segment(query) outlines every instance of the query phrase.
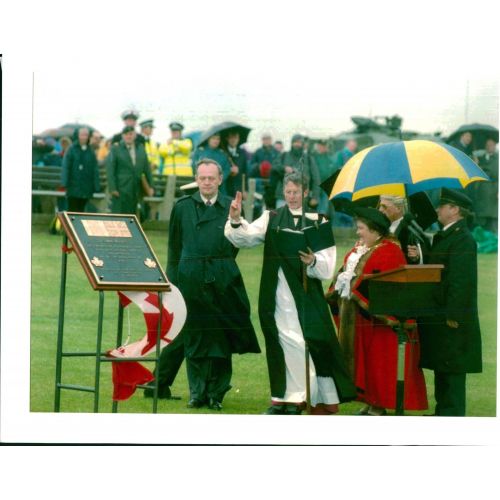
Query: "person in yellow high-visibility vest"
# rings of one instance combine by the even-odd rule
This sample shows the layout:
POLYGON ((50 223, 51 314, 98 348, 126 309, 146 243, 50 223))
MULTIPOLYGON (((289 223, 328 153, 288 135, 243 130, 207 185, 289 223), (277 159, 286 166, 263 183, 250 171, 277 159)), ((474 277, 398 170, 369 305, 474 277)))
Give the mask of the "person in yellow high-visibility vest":
POLYGON ((159 149, 159 143, 153 140, 152 136, 154 125, 154 120, 150 119, 142 121, 139 125, 141 129, 141 133, 143 136, 145 141, 144 145, 152 173, 159 173, 160 160, 159 149))
POLYGON ((170 175, 175 174, 181 176, 193 176, 193 171, 191 165, 191 159, 190 157, 193 145, 190 139, 183 139, 182 136, 183 125, 177 122, 171 122, 169 126, 171 133, 171 138, 165 143, 160 146, 159 153, 164 162, 162 175, 170 175))

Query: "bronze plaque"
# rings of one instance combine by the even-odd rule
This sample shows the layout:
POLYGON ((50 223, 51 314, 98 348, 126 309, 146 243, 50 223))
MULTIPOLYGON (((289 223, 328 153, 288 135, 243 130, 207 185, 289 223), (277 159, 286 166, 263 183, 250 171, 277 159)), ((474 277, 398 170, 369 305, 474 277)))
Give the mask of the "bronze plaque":
POLYGON ((78 213, 72 212, 61 212, 59 217, 70 242, 93 288, 97 290, 132 290, 169 291, 170 287, 166 276, 140 224, 135 215, 78 213))

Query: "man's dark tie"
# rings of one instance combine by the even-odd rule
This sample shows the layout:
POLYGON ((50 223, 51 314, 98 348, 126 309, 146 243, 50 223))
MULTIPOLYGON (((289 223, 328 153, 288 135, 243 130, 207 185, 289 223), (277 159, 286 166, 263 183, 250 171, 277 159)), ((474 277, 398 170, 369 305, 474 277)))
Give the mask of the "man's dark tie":
POLYGON ((206 203, 206 206, 211 206, 212 204, 212 203, 209 199, 206 203))

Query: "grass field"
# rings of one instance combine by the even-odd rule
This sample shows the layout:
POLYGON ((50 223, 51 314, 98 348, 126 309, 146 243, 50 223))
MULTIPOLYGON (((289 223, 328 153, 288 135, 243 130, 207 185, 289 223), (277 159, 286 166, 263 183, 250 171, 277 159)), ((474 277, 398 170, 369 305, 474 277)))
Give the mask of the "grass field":
MULTIPOLYGON (((33 226, 32 241, 31 334, 31 379, 30 408, 32 412, 52 412, 54 404, 54 389, 60 279, 62 236, 49 235, 45 226, 33 226)), ((483 343, 483 373, 467 375, 467 416, 496 416, 496 340, 497 324, 496 311, 497 255, 479 255, 479 306, 483 343)), ((95 351, 97 325, 98 295, 91 287, 75 255, 71 254, 68 260, 64 346, 65 351, 95 351)), ((264 353, 233 356, 232 390, 225 396, 223 414, 260 414, 268 407, 270 395, 265 357, 264 353)), ((262 254, 262 248, 240 251, 238 261, 252 306, 252 318, 263 352, 264 342, 257 315, 257 303, 262 254)), ((62 383, 94 386, 95 359, 91 358, 66 358, 63 362, 62 383)), ((193 410, 187 409, 188 389, 184 364, 171 390, 183 398, 179 401, 158 400, 158 413, 208 413, 207 409, 193 410)), ((115 347, 118 304, 116 292, 105 292, 105 303, 102 351, 115 347)), ((93 412, 93 394, 64 390, 61 393, 61 412, 93 412)), ((124 340, 130 328, 131 343, 145 334, 144 318, 137 308, 127 307, 124 320, 124 340)), ((112 405, 111 365, 102 362, 99 412, 110 412, 112 405)), ((151 413, 152 402, 144 398, 139 389, 128 401, 119 403, 119 412, 136 413, 151 413)), ((167 232, 148 231, 147 235, 161 263, 166 263, 167 232)), ((433 381, 432 372, 425 370, 429 403, 433 409, 433 381)), ((354 402, 342 405, 340 414, 353 415, 361 404, 354 402)), ((348 241, 338 246, 338 261, 346 253, 348 241)), ((407 414, 417 415, 425 412, 407 412, 407 414)), ((147 367, 152 369, 153 364, 148 362, 147 367)))

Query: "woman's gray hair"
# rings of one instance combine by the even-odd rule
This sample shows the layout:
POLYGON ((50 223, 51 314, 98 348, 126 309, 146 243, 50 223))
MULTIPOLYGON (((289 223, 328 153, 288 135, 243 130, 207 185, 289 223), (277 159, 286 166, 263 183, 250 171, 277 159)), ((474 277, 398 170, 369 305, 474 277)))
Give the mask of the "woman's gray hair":
POLYGON ((387 200, 391 202, 396 206, 401 209, 404 214, 408 212, 408 202, 406 198, 401 196, 387 195, 381 195, 380 197, 380 201, 384 200, 383 199, 387 200))
POLYGON ((210 158, 200 158, 202 159, 198 160, 195 166, 195 176, 197 176, 199 166, 203 164, 212 164, 216 166, 218 170, 219 175, 223 178, 223 171, 221 166, 217 161, 210 158))

